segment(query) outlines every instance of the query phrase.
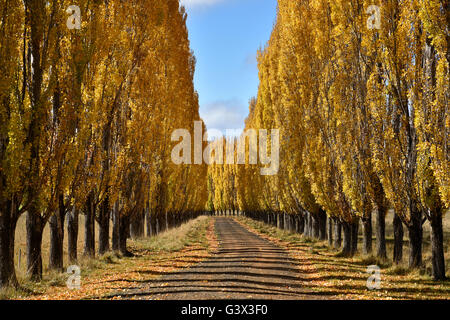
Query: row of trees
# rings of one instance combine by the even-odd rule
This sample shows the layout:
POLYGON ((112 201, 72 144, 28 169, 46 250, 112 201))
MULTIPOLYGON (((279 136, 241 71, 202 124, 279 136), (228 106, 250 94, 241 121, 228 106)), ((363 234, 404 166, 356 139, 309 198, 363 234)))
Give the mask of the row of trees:
MULTIPOLYGON (((280 172, 273 176, 261 176, 257 165, 212 167, 208 175, 208 186, 210 190, 209 209, 220 210, 236 208, 254 217, 282 225, 281 214, 287 214, 287 227, 293 220, 297 229, 325 240, 328 216, 328 234, 332 237, 334 229, 336 247, 340 247, 341 227, 343 234, 343 255, 352 256, 356 250, 359 221, 362 221, 364 238, 363 253, 372 253, 372 212, 376 213, 376 256, 386 259, 385 218, 389 207, 394 209, 394 262, 399 263, 402 258, 403 228, 407 228, 410 244, 409 267, 422 266, 423 225, 427 220, 431 226, 432 273, 435 279, 445 279, 442 218, 450 204, 450 157, 448 148, 449 128, 449 68, 450 52, 449 29, 449 2, 445 0, 393 0, 376 2, 363 0, 279 0, 277 20, 267 46, 258 55, 260 84, 257 98, 250 100, 250 114, 246 122, 246 129, 276 128, 281 130, 280 172), (378 5, 380 17, 370 16, 366 11, 373 4, 378 5), (372 28, 369 19, 381 20, 380 29, 372 28)), ((245 134, 240 139, 249 139, 245 134)))
POLYGON ((42 278, 41 244, 44 226, 49 222, 51 231, 50 268, 62 270, 64 223, 67 216, 69 255, 72 262, 77 260, 78 214, 85 214, 85 255, 95 256, 95 222, 99 224, 98 253, 103 254, 110 250, 110 221, 113 220, 112 248, 128 255, 126 241, 131 223, 133 232, 138 234, 145 214, 151 233, 157 224, 162 229, 194 215, 203 210, 207 199, 206 186, 197 182, 206 180, 207 166, 174 165, 171 160, 171 132, 178 127, 193 130, 194 121, 200 121, 197 95, 193 86, 195 59, 190 50, 186 25, 186 13, 177 0, 90 1, 86 0, 0 0, 0 165, 0 288, 17 284, 14 262, 14 239, 17 221, 22 214, 26 214, 28 272, 33 280, 42 278), (79 22, 76 11, 66 9, 77 5, 81 14, 79 22))

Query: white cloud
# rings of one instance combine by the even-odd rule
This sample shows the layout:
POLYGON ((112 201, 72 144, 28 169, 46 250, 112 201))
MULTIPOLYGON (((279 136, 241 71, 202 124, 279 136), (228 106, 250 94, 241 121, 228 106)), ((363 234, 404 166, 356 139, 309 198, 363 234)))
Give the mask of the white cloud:
POLYGON ((227 101, 218 101, 205 105, 207 106, 202 107, 200 111, 202 119, 203 119, 208 129, 216 129, 221 131, 225 136, 226 132, 226 129, 236 129, 242 131, 244 126, 244 122, 247 116, 247 108, 242 105, 239 101, 235 100, 229 100, 227 101))

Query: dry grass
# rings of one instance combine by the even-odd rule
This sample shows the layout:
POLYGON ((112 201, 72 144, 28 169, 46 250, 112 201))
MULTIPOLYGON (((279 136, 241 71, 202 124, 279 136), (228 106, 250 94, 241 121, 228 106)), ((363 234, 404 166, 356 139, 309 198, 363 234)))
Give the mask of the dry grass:
MULTIPOLYGON (((312 289, 317 295, 328 295, 332 298, 339 299, 450 299, 450 280, 439 282, 432 281, 429 272, 428 251, 424 252, 426 268, 418 270, 410 270, 403 265, 394 266, 388 261, 379 261, 376 257, 358 255, 352 258, 339 257, 338 252, 328 246, 327 242, 304 238, 300 235, 284 231, 260 222, 243 217, 235 218, 235 219, 257 234, 274 242, 288 250, 289 254, 298 261, 297 267, 305 280, 305 287, 312 289), (366 271, 368 265, 375 265, 381 267, 381 290, 367 290, 367 280, 369 276, 366 271)), ((447 259, 447 270, 449 270, 448 256, 448 237, 446 237, 447 259)), ((446 232, 448 236, 449 217, 447 216, 445 223, 446 232)), ((423 247, 428 250, 426 242, 423 247)), ((388 247, 390 254, 392 247, 388 247)), ((405 250, 406 257, 409 251, 405 250)))
MULTIPOLYGON (((122 257, 111 252, 101 257, 95 258, 83 258, 82 253, 82 239, 79 243, 80 258, 78 264, 81 270, 81 277, 82 285, 80 290, 71 290, 66 287, 67 274, 45 270, 42 282, 30 282, 25 276, 20 279, 21 288, 17 290, 10 289, 0 292, 0 299, 34 299, 38 300, 83 299, 101 299, 115 292, 138 286, 143 282, 162 274, 186 267, 207 258, 214 249, 214 242, 213 219, 206 217, 200 217, 179 227, 154 237, 128 241, 128 246, 134 257, 122 257)), ((43 244, 43 258, 48 257, 49 242, 43 244)), ((64 256, 67 260, 67 251, 64 256)), ((48 241, 48 232, 46 237, 48 241)))
MULTIPOLYGON (((424 269, 417 272, 424 274, 431 274, 431 228, 428 221, 424 224, 423 243, 423 260, 425 265, 424 269)), ((450 212, 447 212, 443 220, 444 242, 444 250, 446 261, 446 267, 447 273, 450 277, 450 212)), ((386 242, 388 254, 388 259, 392 261, 393 253, 394 240, 393 231, 393 225, 392 223, 394 215, 393 210, 390 210, 387 215, 386 220, 386 242)), ((404 241, 403 260, 401 265, 393 267, 395 269, 400 269, 404 268, 407 269, 407 265, 409 252, 409 239, 407 230, 404 226, 404 241)), ((362 230, 360 230, 359 235, 359 241, 362 246, 362 230)), ((375 231, 375 219, 373 216, 373 227, 375 231)), ((375 246, 375 236, 373 239, 375 246)))
MULTIPOLYGON (((15 261, 16 271, 19 282, 26 281, 28 277, 26 273, 27 269, 26 252, 26 215, 22 215, 18 220, 15 236, 15 261)), ((42 248, 43 270, 44 277, 45 276, 53 271, 49 270, 48 271, 50 246, 50 228, 48 222, 43 231, 42 248)), ((85 216, 80 214, 79 218, 78 249, 78 254, 79 262, 83 264, 91 264, 90 259, 83 257, 84 247, 84 226, 85 216)), ((64 247, 64 263, 65 269, 69 266, 68 259, 68 243, 66 231, 67 229, 65 224, 64 247)), ((98 225, 96 222, 96 236, 98 236, 98 225)), ((112 236, 112 224, 110 227, 110 236, 112 236)), ((98 240, 96 237, 96 250, 98 247, 98 240)))
POLYGON ((168 252, 177 251, 198 241, 199 237, 204 230, 204 224, 199 222, 203 222, 209 219, 205 217, 201 217, 198 219, 190 221, 183 225, 178 228, 172 229, 158 236, 139 240, 136 241, 136 244, 147 248, 151 250, 158 251, 166 251, 168 252))

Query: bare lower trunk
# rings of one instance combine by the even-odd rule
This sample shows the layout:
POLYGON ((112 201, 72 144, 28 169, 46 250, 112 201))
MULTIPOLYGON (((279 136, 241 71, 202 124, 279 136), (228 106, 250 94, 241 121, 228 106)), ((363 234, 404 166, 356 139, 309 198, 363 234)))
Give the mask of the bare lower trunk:
POLYGON ((314 236, 314 224, 313 215, 310 213, 308 213, 308 229, 307 231, 308 237, 313 238, 314 236))
POLYGON ((312 237, 312 227, 311 214, 308 212, 306 212, 305 217, 305 226, 304 235, 307 237, 312 237))
POLYGON ((299 234, 303 234, 304 233, 305 223, 304 215, 303 214, 299 214, 297 215, 298 225, 297 231, 299 234))
POLYGON ((379 207, 378 209, 377 207, 376 222, 376 237, 377 253, 377 257, 383 259, 387 259, 386 243, 385 234, 385 219, 387 210, 383 207, 379 207))
POLYGON ((147 207, 146 212, 146 216, 145 214, 146 222, 146 235, 147 237, 151 237, 153 236, 152 223, 152 219, 150 210, 147 207))
POLYGON ((118 202, 116 202, 114 206, 112 214, 113 222, 112 241, 112 247, 113 251, 120 251, 119 247, 120 247, 119 243, 120 233, 120 223, 118 202))
POLYGON ((317 214, 311 214, 312 222, 312 232, 313 232, 312 236, 317 239, 319 239, 320 235, 320 227, 319 218, 317 214))
POLYGON ((276 215, 277 228, 280 229, 282 228, 282 224, 280 216, 277 212, 276 215))
POLYGON ((86 204, 86 208, 85 212, 86 216, 85 221, 85 238, 84 255, 90 257, 95 257, 95 207, 92 194, 91 193, 88 197, 86 204))
POLYGON ((168 231, 169 229, 168 213, 166 211, 165 214, 165 230, 163 231, 168 231))
POLYGON ((351 226, 351 256, 353 256, 357 253, 358 245, 358 239, 359 223, 359 219, 358 219, 352 223, 351 226))
POLYGON ((99 255, 103 255, 110 250, 109 238, 110 216, 110 211, 109 200, 107 199, 102 202, 100 208, 100 212, 98 221, 99 225, 99 231, 98 238, 99 246, 98 251, 99 255))
POLYGON ((362 219, 363 229, 363 254, 367 255, 372 254, 372 217, 371 213, 369 213, 362 219))
POLYGON ((150 213, 151 224, 152 236, 156 236, 157 234, 157 227, 156 218, 154 214, 150 213))
POLYGON ((50 246, 49 265, 49 269, 62 270, 63 266, 63 243, 62 234, 60 228, 61 223, 58 221, 60 220, 57 214, 54 214, 50 219, 49 223, 50 227, 50 246))
POLYGON ((319 211, 316 218, 317 218, 318 222, 319 233, 318 238, 321 240, 326 240, 326 226, 327 216, 325 211, 323 210, 319 210, 319 211))
POLYGON ((8 200, 1 204, 4 206, 0 210, 0 289, 7 287, 17 287, 18 284, 15 271, 14 262, 14 246, 16 223, 16 219, 10 218, 15 214, 11 212, 12 202, 8 200))
POLYGON ((334 229, 334 247, 335 249, 339 249, 341 247, 342 239, 342 225, 339 219, 335 218, 334 220, 335 224, 334 229))
POLYGON ((27 217, 26 225, 27 229, 27 272, 30 277, 33 281, 40 281, 42 278, 42 256, 41 252, 42 240, 42 236, 44 225, 43 221, 40 215, 36 213, 32 213, 34 210, 32 212, 28 212, 27 217))
MULTIPOLYGON (((144 212, 132 216, 130 226, 130 234, 132 239, 136 239, 143 238, 144 236, 144 218, 145 220, 144 212)), ((166 213, 167 224, 166 222, 167 229, 169 226, 169 221, 167 214, 166 213)))
POLYGON ((158 235, 160 232, 160 219, 161 218, 157 217, 155 219, 155 235, 158 235))
POLYGON ((343 236, 343 244, 342 255, 347 257, 351 256, 352 248, 352 231, 351 224, 350 224, 346 222, 342 222, 343 236))
POLYGON ((403 239, 404 235, 403 226, 401 219, 399 218, 397 214, 394 214, 393 224, 394 232, 394 242, 393 257, 393 261, 396 265, 397 264, 401 263, 403 256, 403 239))
POLYGON ((331 217, 329 217, 327 218, 328 232, 327 231, 328 238, 328 242, 329 246, 332 246, 333 244, 333 221, 331 217))
POLYGON ((432 213, 431 226, 432 229, 431 234, 432 258, 432 273, 434 280, 446 280, 445 269, 445 262, 444 253, 443 238, 442 213, 432 213))
POLYGON ((295 226, 293 218, 293 215, 289 214, 286 214, 287 220, 286 218, 287 222, 287 225, 288 223, 287 229, 289 232, 293 232, 295 230, 295 226))
POLYGON ((408 225, 410 248, 409 263, 409 267, 411 268, 422 267, 422 251, 423 231, 421 218, 421 214, 418 212, 411 212, 411 222, 409 226, 408 225))
POLYGON ((99 232, 98 236, 99 246, 98 251, 99 255, 103 255, 109 251, 110 249, 109 240, 109 236, 110 220, 108 216, 107 217, 103 217, 99 222, 99 232))
POLYGON ((63 269, 63 252, 64 230, 65 208, 63 198, 64 197, 60 196, 59 203, 59 207, 57 211, 50 219, 50 246, 49 265, 49 269, 59 270, 62 271, 63 269))
POLYGON ((127 250, 127 245, 126 247, 127 240, 129 233, 130 217, 126 216, 122 217, 120 217, 119 236, 119 248, 120 252, 122 255, 127 257, 132 256, 132 253, 127 250))
POLYGON ((69 259, 70 263, 76 263, 78 257, 77 256, 77 249, 78 233, 79 223, 78 218, 79 214, 74 204, 72 210, 68 216, 67 236, 68 238, 68 251, 69 259))

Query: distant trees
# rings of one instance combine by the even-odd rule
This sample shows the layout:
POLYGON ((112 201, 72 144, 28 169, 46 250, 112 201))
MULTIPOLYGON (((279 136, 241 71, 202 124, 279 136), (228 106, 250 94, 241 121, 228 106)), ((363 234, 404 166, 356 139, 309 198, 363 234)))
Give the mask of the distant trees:
POLYGON ((109 233, 111 217, 114 225, 113 248, 129 255, 126 246, 130 223, 134 216, 146 217, 153 232, 176 225, 202 211, 206 202, 206 165, 177 166, 172 163, 170 132, 177 128, 193 129, 194 121, 201 121, 198 111, 198 98, 193 86, 195 59, 190 50, 186 26, 186 13, 177 0, 161 1, 49 1, 38 0, 16 1, 0 1, 2 39, 0 48, 0 288, 17 284, 14 267, 14 237, 17 220, 23 213, 27 212, 27 243, 28 271, 32 279, 39 280, 42 276, 42 231, 50 221, 51 240, 49 268, 63 270, 64 224, 67 216, 68 228, 69 258, 73 263, 77 259, 78 213, 85 214, 85 255, 95 256, 95 222, 99 224, 98 253, 103 254, 111 249, 109 233), (81 28, 68 29, 66 8, 74 4, 80 8, 81 28))
MULTIPOLYGON (((386 259, 385 219, 388 208, 394 208, 394 263, 401 262, 403 249, 403 225, 407 229, 410 243, 409 258, 410 268, 422 265, 423 224, 428 220, 432 229, 432 256, 433 278, 445 279, 442 218, 449 205, 449 164, 448 139, 450 122, 448 109, 449 87, 448 1, 391 1, 378 3, 381 25, 369 28, 367 9, 373 2, 361 0, 342 1, 318 0, 297 1, 279 0, 277 21, 268 44, 258 55, 260 84, 257 98, 250 101, 250 112, 245 129, 279 128, 281 132, 281 169, 277 176, 260 176, 256 166, 238 166, 229 175, 225 169, 221 174, 210 173, 210 188, 216 190, 224 185, 222 179, 235 181, 235 189, 227 190, 225 194, 235 194, 240 209, 251 216, 291 230, 294 222, 296 231, 321 239, 327 238, 339 248, 343 231, 343 254, 350 257, 356 252, 359 220, 363 227, 363 254, 372 253, 372 212, 376 208, 376 256, 386 259), (326 231, 326 214, 329 227, 326 231)), ((213 196, 209 201, 223 207, 223 203, 213 196)))

